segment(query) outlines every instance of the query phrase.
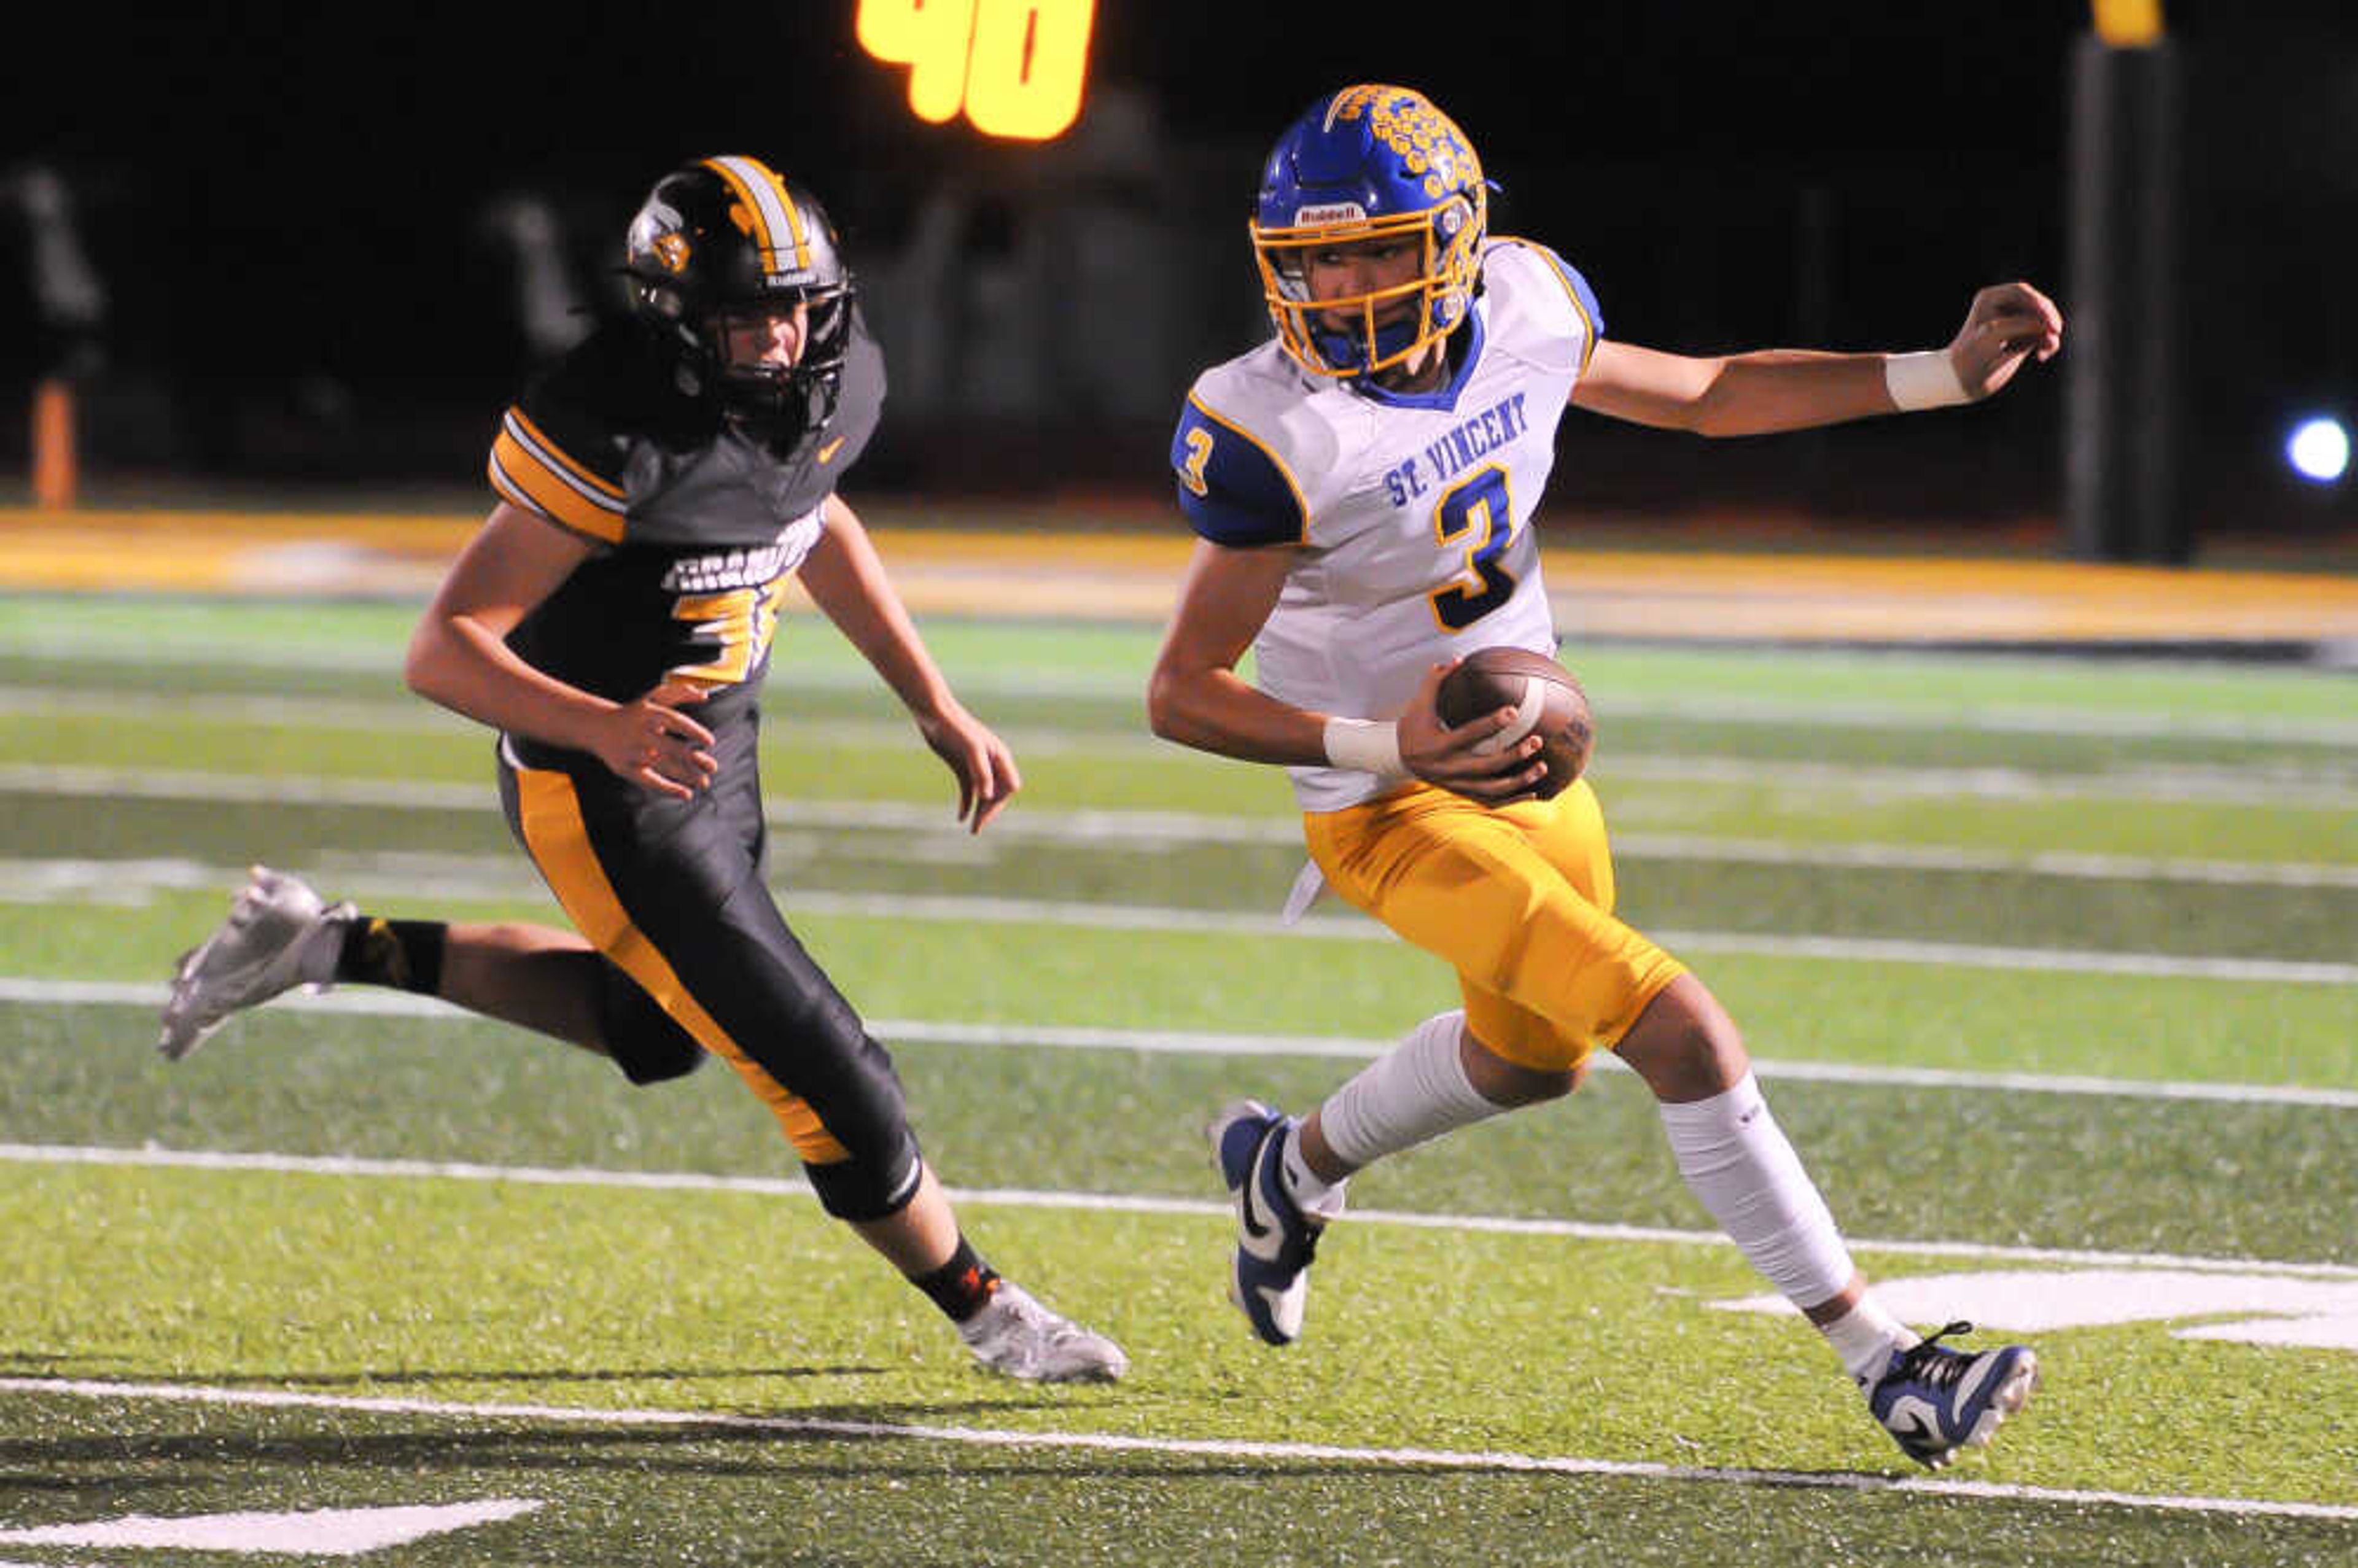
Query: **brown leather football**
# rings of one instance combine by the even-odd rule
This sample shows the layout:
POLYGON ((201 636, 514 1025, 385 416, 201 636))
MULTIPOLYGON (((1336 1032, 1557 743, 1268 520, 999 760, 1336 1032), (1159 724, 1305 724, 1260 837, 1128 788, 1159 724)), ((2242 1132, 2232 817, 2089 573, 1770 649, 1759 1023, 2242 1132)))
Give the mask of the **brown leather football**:
POLYGON ((1499 733, 1496 744, 1502 749, 1536 731, 1542 738, 1541 756, 1548 773, 1532 792, 1539 799, 1550 798, 1570 785, 1585 770, 1594 744, 1594 722, 1586 696, 1571 672, 1547 655, 1517 647, 1490 647, 1471 654, 1442 681, 1435 697, 1442 722, 1454 728, 1485 713, 1507 708, 1517 710, 1518 722, 1499 733))

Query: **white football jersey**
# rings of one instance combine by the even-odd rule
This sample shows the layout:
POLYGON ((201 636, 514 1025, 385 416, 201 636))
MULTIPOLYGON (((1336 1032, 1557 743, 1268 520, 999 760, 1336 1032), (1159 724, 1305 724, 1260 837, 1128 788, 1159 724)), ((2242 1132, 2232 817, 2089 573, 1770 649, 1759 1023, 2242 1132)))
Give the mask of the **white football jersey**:
MULTIPOLYGON (((1544 245, 1501 238, 1485 247, 1482 289, 1466 330, 1473 334, 1448 385, 1413 396, 1309 375, 1275 341, 1204 373, 1191 390, 1172 447, 1182 507, 1201 536, 1234 547, 1301 546, 1276 607, 1253 645, 1258 686, 1288 704, 1333 716, 1382 719, 1400 715, 1431 665, 1487 646, 1514 645, 1553 655, 1557 644, 1531 519, 1553 463, 1555 427, 1601 331, 1601 316, 1584 279, 1544 245)), ((1382 785, 1366 772, 1319 766, 1290 768, 1303 810, 1333 810, 1368 798, 1382 785)))

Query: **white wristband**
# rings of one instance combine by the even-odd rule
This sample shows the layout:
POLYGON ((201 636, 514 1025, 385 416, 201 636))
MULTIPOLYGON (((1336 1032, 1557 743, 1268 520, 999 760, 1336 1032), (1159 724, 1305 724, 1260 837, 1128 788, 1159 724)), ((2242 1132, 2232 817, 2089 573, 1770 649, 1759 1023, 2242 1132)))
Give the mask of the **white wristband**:
POLYGON ((1914 411, 1964 404, 1971 401, 1945 350, 1885 355, 1884 370, 1887 390, 1896 406, 1901 411, 1914 411))
POLYGON ((1327 761, 1336 767, 1368 772, 1388 779, 1408 776, 1401 755, 1396 723, 1333 717, 1325 725, 1323 739, 1327 761))

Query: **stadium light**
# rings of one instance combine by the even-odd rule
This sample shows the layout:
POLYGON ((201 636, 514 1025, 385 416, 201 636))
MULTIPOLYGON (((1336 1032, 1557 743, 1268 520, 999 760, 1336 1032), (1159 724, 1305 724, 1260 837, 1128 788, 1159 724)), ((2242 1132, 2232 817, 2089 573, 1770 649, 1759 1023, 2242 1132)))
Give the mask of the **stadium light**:
POLYGON ((2303 478, 2318 484, 2337 483, 2347 471, 2351 452, 2350 433, 2339 420, 2323 415, 2304 419, 2293 428, 2286 443, 2286 455, 2293 469, 2303 478))

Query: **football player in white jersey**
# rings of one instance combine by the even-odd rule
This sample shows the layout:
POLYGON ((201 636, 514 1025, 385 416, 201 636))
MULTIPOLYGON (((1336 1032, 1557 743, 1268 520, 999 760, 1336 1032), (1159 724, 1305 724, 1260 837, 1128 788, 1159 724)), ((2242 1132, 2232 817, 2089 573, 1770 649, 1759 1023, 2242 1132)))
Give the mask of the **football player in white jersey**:
POLYGON ((1283 1346, 1302 1332, 1309 1262, 1350 1174, 1375 1160, 1506 1109, 1568 1094, 1596 1048, 1613 1049, 1653 1089, 1682 1176, 1747 1256, 1821 1330, 1903 1451, 1937 1467, 2021 1408, 2038 1376, 2028 1347, 1954 1350, 1898 1323, 1866 1287, 1821 1195, 1768 1110, 1735 1023, 1686 966, 1614 916, 1614 879, 1603 819, 1586 780, 1540 801, 1539 737, 1509 735, 1509 711, 1444 728, 1433 699, 1445 670, 1474 649, 1506 644, 1553 655, 1556 643, 1531 524, 1566 406, 1653 426, 1725 436, 1790 429, 1985 398, 2061 345, 2061 312, 2027 283, 1981 289, 1946 349, 1898 354, 1775 351, 1693 358, 1606 339, 1597 302, 1581 276, 1544 244, 1488 234, 1485 180, 1473 146, 1455 124, 1416 91, 1364 83, 1323 97, 1282 135, 1265 167, 1251 232, 1276 338, 1198 378, 1172 445, 1180 503, 1199 538, 1150 685, 1150 720, 1163 738, 1292 772, 1316 878, 1459 971, 1463 1006, 1427 1021, 1302 1119, 1248 1100, 1227 1107, 1208 1130, 1241 1222, 1231 1293, 1261 1339, 1283 1346), (1258 685, 1235 673, 1249 646, 1258 685))

